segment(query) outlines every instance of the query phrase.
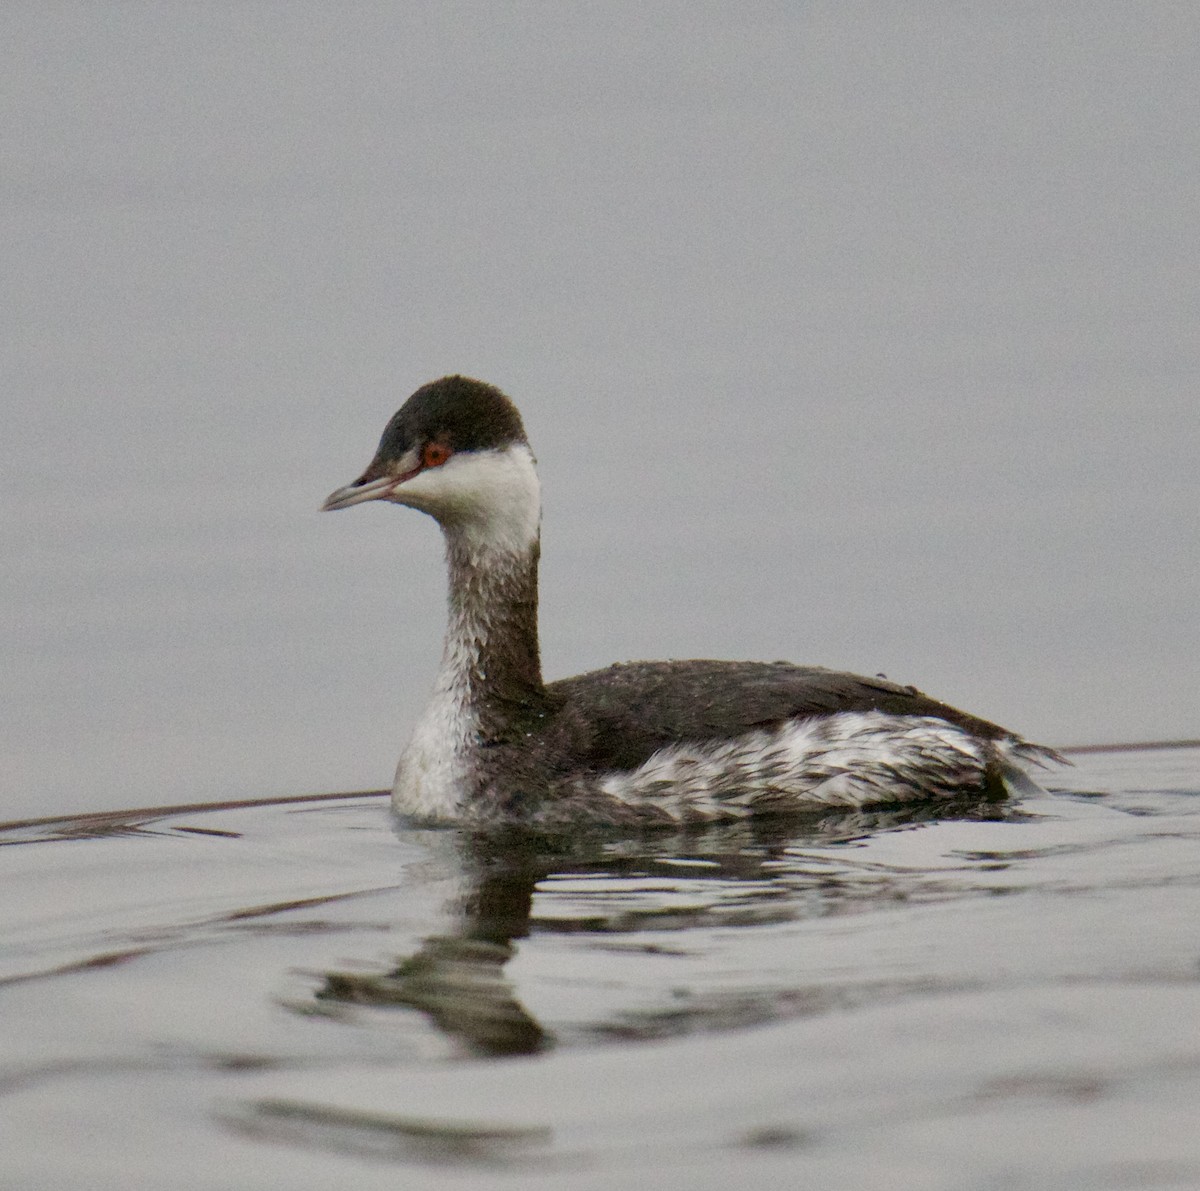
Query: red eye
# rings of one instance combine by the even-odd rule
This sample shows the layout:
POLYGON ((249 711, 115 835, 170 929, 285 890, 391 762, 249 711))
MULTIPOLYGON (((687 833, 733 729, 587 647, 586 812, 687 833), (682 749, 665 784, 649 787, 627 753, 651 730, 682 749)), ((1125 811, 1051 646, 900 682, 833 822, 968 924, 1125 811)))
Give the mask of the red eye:
POLYGON ((435 468, 444 464, 450 457, 452 453, 451 449, 443 443, 437 442, 430 442, 425 445, 422 454, 422 464, 424 468, 435 468))

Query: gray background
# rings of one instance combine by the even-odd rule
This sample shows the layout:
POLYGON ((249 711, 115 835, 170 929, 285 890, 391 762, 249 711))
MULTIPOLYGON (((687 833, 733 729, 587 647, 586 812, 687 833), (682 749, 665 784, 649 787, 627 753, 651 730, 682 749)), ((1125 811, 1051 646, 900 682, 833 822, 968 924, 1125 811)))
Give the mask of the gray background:
POLYGON ((636 656, 784 657, 891 675, 1052 743, 1197 735, 1198 200, 1200 182, 1200 7, 1181 4, 613 3, 4 5, 0 12, 5 417, 0 438, 3 815, 384 785, 440 653, 443 575, 435 526, 414 514, 380 506, 321 517, 319 501, 363 467, 388 416, 417 384, 454 370, 501 384, 522 407, 546 482, 542 643, 550 677, 636 656))

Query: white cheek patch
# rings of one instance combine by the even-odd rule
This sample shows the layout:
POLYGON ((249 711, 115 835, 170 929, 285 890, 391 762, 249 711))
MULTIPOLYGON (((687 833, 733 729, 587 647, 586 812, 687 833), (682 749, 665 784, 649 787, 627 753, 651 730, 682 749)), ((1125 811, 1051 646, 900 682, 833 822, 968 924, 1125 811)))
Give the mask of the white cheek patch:
POLYGON ((524 553, 538 538, 540 519, 540 488, 533 456, 527 445, 519 444, 498 451, 466 452, 452 456, 444 465, 422 471, 398 489, 393 499, 431 514, 449 531, 460 537, 466 545, 506 554, 524 553))

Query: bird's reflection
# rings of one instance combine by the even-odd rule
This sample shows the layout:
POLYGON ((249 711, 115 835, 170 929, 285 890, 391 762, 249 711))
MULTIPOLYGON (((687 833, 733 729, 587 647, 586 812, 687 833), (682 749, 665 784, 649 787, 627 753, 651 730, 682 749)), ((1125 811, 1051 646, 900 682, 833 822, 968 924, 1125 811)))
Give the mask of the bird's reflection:
MULTIPOLYGON (((455 843, 463 881, 451 931, 426 938, 417 950, 384 972, 326 972, 314 994, 319 1002, 407 1008, 423 1013, 440 1031, 477 1055, 499 1056, 535 1053, 553 1044, 553 1036, 524 1006, 505 970, 519 940, 530 934, 535 893, 540 883, 568 874, 575 878, 679 876, 726 886, 776 880, 779 860, 791 849, 853 842, 880 832, 911 827, 932 819, 959 818, 982 819, 1011 818, 1020 812, 986 799, 976 799, 882 811, 829 812, 801 819, 763 820, 685 832, 624 838, 586 838, 569 841, 513 828, 493 832, 455 833, 455 843)), ((618 925, 599 906, 537 924, 538 931, 606 932, 661 928, 663 910, 648 906, 642 919, 624 912, 618 925)), ((779 898, 764 897, 759 918, 743 909, 734 921, 740 926, 779 919, 779 898)), ((703 910, 694 911, 697 925, 713 921, 703 910)), ((680 911, 672 911, 672 926, 680 926, 680 911)))
POLYGON ((520 1003, 503 969, 515 951, 514 941, 528 934, 534 889, 544 870, 524 862, 502 867, 486 864, 475 872, 459 908, 457 933, 428 937, 416 952, 385 973, 328 973, 316 995, 322 1001, 408 1007, 425 1013, 440 1030, 479 1053, 490 1055, 529 1054, 545 1047, 549 1036, 520 1003))

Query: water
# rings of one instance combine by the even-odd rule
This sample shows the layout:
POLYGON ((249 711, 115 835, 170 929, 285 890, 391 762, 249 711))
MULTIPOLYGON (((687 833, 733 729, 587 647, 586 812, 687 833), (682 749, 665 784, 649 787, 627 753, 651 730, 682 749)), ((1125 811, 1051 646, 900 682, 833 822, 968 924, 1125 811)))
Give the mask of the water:
POLYGON ((378 796, 172 812, 132 812, 6 828, 0 994, 0 1184, 13 1187, 192 1188, 396 1187, 828 1186, 932 1188, 1192 1188, 1200 1174, 1200 749, 1081 756, 1050 792, 1004 806, 965 803, 934 819, 927 811, 825 815, 775 826, 560 845, 396 828, 378 796))

